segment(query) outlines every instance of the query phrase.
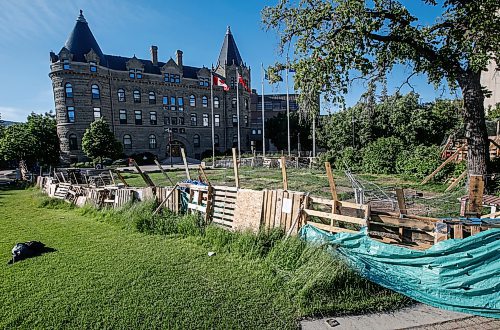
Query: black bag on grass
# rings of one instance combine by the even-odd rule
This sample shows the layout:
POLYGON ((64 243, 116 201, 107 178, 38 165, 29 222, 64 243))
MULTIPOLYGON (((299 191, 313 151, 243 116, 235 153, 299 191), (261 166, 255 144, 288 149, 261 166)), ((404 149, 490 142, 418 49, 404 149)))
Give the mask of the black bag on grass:
POLYGON ((29 241, 24 243, 18 243, 13 247, 12 252, 12 259, 7 264, 12 264, 15 262, 32 257, 38 256, 42 254, 48 252, 52 252, 56 250, 46 247, 45 244, 38 241, 29 241))

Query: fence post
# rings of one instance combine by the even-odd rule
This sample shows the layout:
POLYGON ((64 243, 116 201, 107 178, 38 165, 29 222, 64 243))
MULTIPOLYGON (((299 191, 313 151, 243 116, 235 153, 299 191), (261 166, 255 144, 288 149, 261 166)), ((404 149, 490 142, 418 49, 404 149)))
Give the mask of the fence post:
POLYGON ((281 164, 282 177, 283 183, 283 188, 286 192, 288 189, 288 184, 286 166, 286 159, 283 155, 280 160, 281 164))
POLYGON ((191 179, 189 171, 186 157, 184 148, 181 148, 181 154, 183 161, 186 174, 188 180, 192 180, 191 179))
POLYGON ((240 187, 239 176, 238 165, 236 152, 236 148, 232 148, 233 164, 235 178, 235 182, 236 188, 240 189, 238 188, 240 187))

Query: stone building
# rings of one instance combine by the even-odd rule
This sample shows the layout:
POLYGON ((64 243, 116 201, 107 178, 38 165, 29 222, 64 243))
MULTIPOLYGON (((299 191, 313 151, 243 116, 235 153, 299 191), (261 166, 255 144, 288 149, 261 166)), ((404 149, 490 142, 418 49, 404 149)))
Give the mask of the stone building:
MULTIPOLYGON (((239 70, 247 86, 251 86, 250 69, 243 61, 229 27, 225 36, 215 71, 225 78, 230 90, 225 92, 222 87, 214 86, 214 123, 211 115, 210 78, 210 68, 188 66, 183 61, 183 51, 177 50, 175 59, 170 58, 163 62, 159 60, 158 46, 151 46, 151 59, 142 59, 104 54, 93 35, 81 11, 78 19, 64 46, 57 54, 50 52, 50 76, 53 88, 57 121, 57 129, 61 147, 62 163, 68 163, 87 159, 81 149, 81 142, 85 131, 96 118, 104 118, 109 124, 117 139, 122 142, 126 156, 149 151, 161 159, 172 153, 176 157, 183 146, 188 156, 198 158, 204 153, 211 154, 212 146, 211 125, 215 124, 215 143, 217 150, 223 152, 237 144, 237 98, 236 93, 237 71, 239 70)), ((250 150, 250 101, 251 93, 240 86, 239 90, 241 151, 250 150)))
POLYGON ((481 77, 481 83, 487 90, 491 92, 491 96, 486 98, 485 97, 484 105, 487 112, 489 108, 494 108, 498 104, 500 104, 500 69, 493 60, 491 61, 488 66, 487 70, 482 72, 481 77))

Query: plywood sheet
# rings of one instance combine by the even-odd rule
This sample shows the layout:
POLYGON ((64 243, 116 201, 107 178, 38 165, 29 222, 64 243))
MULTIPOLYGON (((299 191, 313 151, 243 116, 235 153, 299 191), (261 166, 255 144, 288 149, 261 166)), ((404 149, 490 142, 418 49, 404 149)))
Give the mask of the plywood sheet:
POLYGON ((233 228, 240 231, 245 230, 251 230, 255 232, 259 230, 261 222, 264 197, 264 191, 257 191, 242 189, 237 192, 236 207, 234 211, 234 223, 233 228))

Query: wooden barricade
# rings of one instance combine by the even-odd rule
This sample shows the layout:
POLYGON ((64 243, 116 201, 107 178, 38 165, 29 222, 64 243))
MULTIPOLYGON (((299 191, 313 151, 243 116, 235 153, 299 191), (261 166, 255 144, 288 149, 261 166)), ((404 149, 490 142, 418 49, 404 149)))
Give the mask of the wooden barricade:
POLYGON ((114 192, 114 201, 113 206, 116 208, 121 207, 130 202, 133 201, 134 197, 134 191, 130 189, 116 189, 114 192))
POLYGON ((66 199, 66 197, 68 193, 68 191, 71 185, 70 183, 58 183, 55 191, 53 197, 59 199, 66 199))
POLYGON ((286 233, 292 228, 291 234, 297 233, 301 226, 304 224, 305 218, 301 213, 301 205, 308 205, 308 197, 305 193, 299 192, 286 191, 279 189, 281 190, 264 190, 261 228, 268 230, 275 228, 282 228, 286 233), (294 220, 298 217, 298 222, 294 220))
POLYGON ((162 203, 168 195, 169 197, 167 201, 161 207, 166 208, 175 213, 179 213, 180 207, 180 192, 177 188, 170 196, 169 195, 174 187, 157 187, 155 197, 158 203, 162 203))
POLYGON ((212 203, 212 222, 220 225, 226 227, 233 228, 233 225, 235 212, 237 197, 237 193, 238 189, 234 187, 218 186, 213 186, 212 203))

